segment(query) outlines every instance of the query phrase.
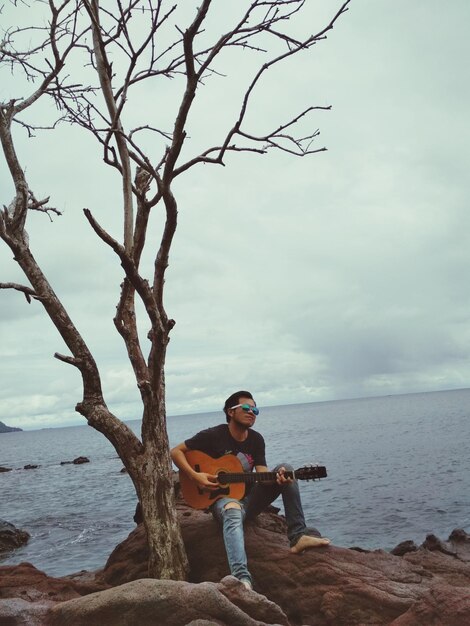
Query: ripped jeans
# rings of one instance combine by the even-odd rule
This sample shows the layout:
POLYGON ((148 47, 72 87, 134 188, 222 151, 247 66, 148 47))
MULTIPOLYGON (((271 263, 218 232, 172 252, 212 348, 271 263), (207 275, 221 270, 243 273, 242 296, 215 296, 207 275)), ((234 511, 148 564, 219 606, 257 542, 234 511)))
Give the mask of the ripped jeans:
MULTIPOLYGON (((287 534, 291 547, 295 545, 302 535, 306 534, 306 525, 300 497, 299 487, 296 480, 281 486, 277 484, 255 484, 249 495, 240 501, 228 497, 217 500, 211 507, 212 514, 222 525, 224 542, 229 566, 231 574, 240 580, 247 580, 252 584, 252 579, 247 566, 243 527, 244 521, 252 520, 280 495, 282 496, 287 524, 287 534), (224 508, 231 502, 238 503, 239 507, 224 508)), ((292 466, 285 464, 280 464, 272 471, 277 472, 282 466, 287 470, 293 470, 292 466)))

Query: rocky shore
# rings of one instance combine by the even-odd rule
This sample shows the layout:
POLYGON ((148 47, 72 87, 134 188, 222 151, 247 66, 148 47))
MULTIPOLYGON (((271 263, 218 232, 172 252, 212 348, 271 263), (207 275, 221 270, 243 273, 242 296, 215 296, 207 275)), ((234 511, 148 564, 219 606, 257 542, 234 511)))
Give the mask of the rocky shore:
POLYGON ((246 531, 246 541, 251 570, 255 579, 255 591, 246 590, 235 578, 229 576, 220 531, 210 515, 178 503, 178 511, 191 569, 189 582, 152 580, 146 577, 147 551, 144 528, 140 524, 113 552, 102 570, 95 572, 81 572, 60 578, 49 577, 29 563, 0 567, 0 624, 11 626, 117 626, 137 625, 142 626, 264 626, 268 625, 355 626, 373 625, 408 626, 468 626, 470 622, 470 537, 462 530, 455 530, 445 542, 430 534, 421 546, 404 541, 392 553, 331 546, 293 555, 288 550, 284 518, 272 512, 263 513, 246 531))

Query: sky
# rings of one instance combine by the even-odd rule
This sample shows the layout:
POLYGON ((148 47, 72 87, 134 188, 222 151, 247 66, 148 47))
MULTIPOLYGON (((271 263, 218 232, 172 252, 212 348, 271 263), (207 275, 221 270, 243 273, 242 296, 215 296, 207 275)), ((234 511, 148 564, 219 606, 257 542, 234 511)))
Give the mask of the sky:
MULTIPOLYGON (((310 128, 322 131, 315 144, 329 150, 300 159, 284 153, 230 155, 225 168, 205 165, 191 170, 174 184, 180 216, 166 280, 167 315, 175 319, 166 364, 167 410, 169 415, 216 411, 235 389, 250 389, 259 405, 277 405, 470 387, 469 195, 470 131, 469 41, 470 5, 467 0, 354 0, 325 40, 264 79, 249 121, 253 128, 269 127, 310 105, 333 106, 310 117, 310 128)), ((112 323, 123 273, 113 253, 91 231, 81 211, 85 206, 115 236, 120 238, 119 179, 103 166, 99 147, 79 130, 63 126, 29 140, 18 126, 15 130, 19 156, 36 197, 51 196, 51 203, 64 213, 51 222, 45 215, 32 214, 27 225, 31 249, 95 356, 101 370, 106 403, 123 420, 141 418, 139 398, 122 343, 112 323)), ((53 358, 54 352, 66 352, 66 347, 38 303, 27 304, 20 292, 0 290, 0 420, 11 426, 32 429, 86 423, 73 409, 81 397, 80 375, 73 368, 53 358)), ((236 59, 229 57, 219 65, 226 75, 214 77, 198 93, 188 141, 189 151, 226 129, 237 106, 237 84, 253 72, 252 54, 236 59)), ((169 126, 179 87, 167 82, 142 88, 134 113, 150 124, 169 126)), ((308 2, 302 22, 311 32, 318 31, 341 5, 337 1, 308 2)), ((26 282, 7 247, 0 240, 0 282, 26 282)), ((14 195, 4 160, 0 158, 0 203, 7 206, 14 195)), ((20 84, 0 72, 0 101, 8 100, 20 84)), ((149 243, 156 241, 161 223, 156 215, 149 243)), ((152 259, 149 253, 144 270, 152 276, 152 259)), ((220 27, 221 14, 216 12, 210 26, 220 27)))

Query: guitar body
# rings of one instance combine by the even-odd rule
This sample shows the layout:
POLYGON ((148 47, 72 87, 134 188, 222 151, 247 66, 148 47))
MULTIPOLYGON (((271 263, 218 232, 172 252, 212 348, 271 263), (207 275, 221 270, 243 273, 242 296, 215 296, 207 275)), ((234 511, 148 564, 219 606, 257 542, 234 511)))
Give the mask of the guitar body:
POLYGON ((220 486, 214 490, 203 489, 188 477, 184 471, 179 472, 181 491, 186 504, 196 509, 204 509, 209 507, 217 500, 223 497, 230 497, 238 500, 242 499, 245 493, 245 484, 242 482, 224 484, 223 479, 223 474, 239 474, 244 472, 240 461, 236 456, 228 454, 215 459, 204 453, 196 450, 189 450, 185 452, 186 459, 194 470, 211 474, 218 475, 220 486))

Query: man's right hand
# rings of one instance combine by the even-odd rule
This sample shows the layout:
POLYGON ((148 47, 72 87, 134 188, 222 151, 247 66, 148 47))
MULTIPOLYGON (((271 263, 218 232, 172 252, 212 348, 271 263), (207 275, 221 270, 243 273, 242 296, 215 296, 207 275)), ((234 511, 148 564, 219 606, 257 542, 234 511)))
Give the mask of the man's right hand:
POLYGON ((217 475, 213 475, 205 472, 195 472, 192 476, 192 480, 193 480, 202 488, 212 490, 220 487, 217 475))
POLYGON ((197 472, 191 467, 186 458, 185 453, 189 450, 184 442, 171 449, 171 456, 173 461, 179 469, 183 471, 190 479, 198 484, 199 488, 207 490, 213 490, 220 487, 217 475, 204 472, 197 472))

